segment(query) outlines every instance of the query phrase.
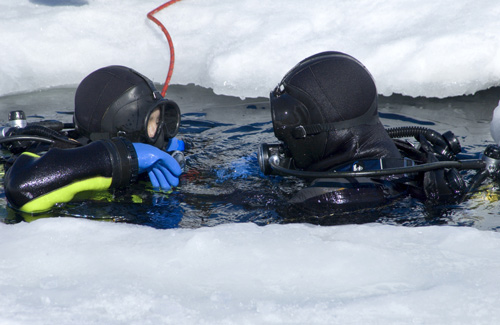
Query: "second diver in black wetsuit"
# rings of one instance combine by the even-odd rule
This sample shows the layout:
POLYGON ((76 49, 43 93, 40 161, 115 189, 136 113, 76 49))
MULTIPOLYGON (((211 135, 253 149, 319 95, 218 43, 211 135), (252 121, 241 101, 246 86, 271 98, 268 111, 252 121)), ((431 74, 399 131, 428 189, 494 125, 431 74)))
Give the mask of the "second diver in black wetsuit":
POLYGON ((420 127, 409 127, 385 129, 378 117, 378 96, 374 80, 368 70, 356 58, 340 52, 323 52, 304 59, 289 71, 270 95, 270 101, 274 134, 281 144, 261 144, 258 157, 261 170, 265 175, 275 174, 301 177, 308 181, 308 186, 298 191, 290 200, 290 204, 310 209, 328 215, 335 211, 351 211, 385 205, 395 198, 406 194, 423 200, 446 201, 460 201, 488 176, 498 177, 499 147, 493 146, 487 148, 482 160, 458 160, 457 155, 462 151, 459 142, 451 132, 440 134, 433 130, 420 127), (475 169, 480 170, 469 184, 465 182, 460 169, 475 169), (416 139, 416 144, 410 142, 404 137, 416 139))

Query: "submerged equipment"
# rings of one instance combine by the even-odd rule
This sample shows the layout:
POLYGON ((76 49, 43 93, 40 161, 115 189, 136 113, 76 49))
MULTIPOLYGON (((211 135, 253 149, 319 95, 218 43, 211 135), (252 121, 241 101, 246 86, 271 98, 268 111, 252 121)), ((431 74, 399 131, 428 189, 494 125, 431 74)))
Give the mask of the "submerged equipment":
POLYGON ((74 121, 76 130, 83 136, 88 138, 92 141, 100 139, 107 139, 118 136, 122 136, 133 142, 140 142, 150 144, 163 150, 170 139, 177 134, 180 123, 180 111, 178 106, 175 102, 162 97, 161 93, 157 90, 151 80, 134 70, 123 66, 109 66, 95 71, 86 77, 78 86, 75 97, 75 108, 74 121))

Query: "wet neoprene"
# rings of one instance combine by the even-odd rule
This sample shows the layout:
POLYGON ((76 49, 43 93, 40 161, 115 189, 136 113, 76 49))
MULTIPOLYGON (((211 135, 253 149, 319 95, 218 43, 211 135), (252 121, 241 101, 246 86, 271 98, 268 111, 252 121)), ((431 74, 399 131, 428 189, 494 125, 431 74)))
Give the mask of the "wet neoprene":
POLYGON ((27 152, 20 155, 6 173, 4 180, 5 195, 11 206, 24 212, 33 213, 47 211, 57 203, 70 201, 78 192, 93 190, 105 190, 111 188, 117 188, 125 186, 136 180, 138 173, 138 166, 137 155, 131 142, 123 138, 114 138, 114 139, 96 141, 82 147, 71 149, 51 149, 42 156, 27 152))
POLYGON ((341 164, 361 159, 384 158, 401 158, 400 153, 380 122, 378 114, 378 97, 375 83, 369 71, 358 61, 349 55, 338 52, 323 52, 304 59, 287 73, 275 90, 270 95, 270 101, 274 132, 277 138, 285 144, 293 159, 296 168, 311 171, 327 171, 341 164))

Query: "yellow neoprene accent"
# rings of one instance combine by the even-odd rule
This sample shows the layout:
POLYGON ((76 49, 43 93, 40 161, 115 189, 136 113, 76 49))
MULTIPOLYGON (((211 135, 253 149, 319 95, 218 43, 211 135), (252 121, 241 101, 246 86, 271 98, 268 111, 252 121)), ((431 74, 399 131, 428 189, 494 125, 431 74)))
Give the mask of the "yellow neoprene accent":
POLYGON ((132 202, 135 203, 143 203, 143 199, 138 195, 132 195, 132 202))
POLYGON ((105 190, 110 188, 112 182, 112 178, 99 176, 84 180, 78 181, 43 195, 27 203, 20 208, 21 211, 29 213, 37 213, 49 210, 57 203, 69 202, 79 192, 91 190, 105 190))
POLYGON ((30 152, 23 152, 22 155, 25 155, 37 158, 40 158, 40 156, 34 153, 30 152))

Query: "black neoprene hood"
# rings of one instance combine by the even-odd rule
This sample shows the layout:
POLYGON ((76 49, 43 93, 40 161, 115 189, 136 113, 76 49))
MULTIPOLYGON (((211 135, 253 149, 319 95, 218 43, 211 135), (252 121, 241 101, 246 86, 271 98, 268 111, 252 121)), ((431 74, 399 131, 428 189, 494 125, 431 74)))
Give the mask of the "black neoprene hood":
POLYGON ((332 154, 341 142, 350 141, 350 133, 356 133, 356 129, 380 125, 377 109, 377 92, 374 80, 368 70, 357 60, 351 56, 340 52, 323 52, 302 60, 286 74, 278 86, 271 92, 270 97, 274 131, 277 138, 285 143, 293 156, 296 166, 300 168, 306 168, 332 154))
POLYGON ((141 142, 151 144, 163 149, 168 139, 174 137, 177 133, 180 122, 180 112, 176 103, 162 97, 159 91, 157 91, 151 80, 134 70, 123 66, 109 66, 95 71, 89 75, 82 81, 77 89, 75 97, 75 109, 74 122, 79 133, 91 140, 105 139, 119 136, 123 136, 133 142, 141 142), (153 137, 149 137, 147 131, 147 124, 149 116, 155 108, 159 108, 161 112, 161 123, 157 134, 153 137))

